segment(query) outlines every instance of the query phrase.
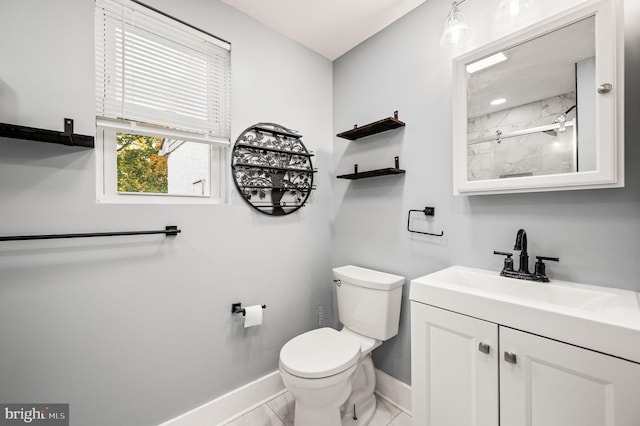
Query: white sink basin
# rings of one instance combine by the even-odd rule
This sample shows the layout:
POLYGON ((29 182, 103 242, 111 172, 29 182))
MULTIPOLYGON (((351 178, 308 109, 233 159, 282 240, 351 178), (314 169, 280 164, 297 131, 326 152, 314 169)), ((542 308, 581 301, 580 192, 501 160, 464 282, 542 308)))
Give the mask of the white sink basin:
POLYGON ((496 296, 515 298, 530 302, 546 303, 575 308, 603 312, 610 311, 618 316, 619 312, 640 315, 640 306, 636 292, 558 281, 552 281, 548 283, 542 283, 503 277, 496 272, 462 267, 452 267, 429 275, 428 282, 435 284, 453 285, 464 287, 467 291, 491 293, 496 296))
POLYGON ((411 281, 410 300, 439 307, 519 329, 527 330, 556 339, 640 362, 640 294, 632 291, 552 280, 549 284, 502 277, 498 272, 455 266, 415 279, 411 281))

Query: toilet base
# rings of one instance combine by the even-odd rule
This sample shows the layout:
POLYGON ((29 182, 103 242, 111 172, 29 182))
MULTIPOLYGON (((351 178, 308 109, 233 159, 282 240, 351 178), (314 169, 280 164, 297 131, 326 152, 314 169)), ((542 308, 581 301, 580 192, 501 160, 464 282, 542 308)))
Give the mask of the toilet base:
POLYGON ((367 425, 374 415, 376 407, 376 400, 374 392, 375 386, 375 372, 373 363, 370 354, 362 358, 356 371, 352 379, 352 391, 348 399, 341 408, 342 426, 363 426, 367 425))
POLYGON ((337 409, 330 410, 324 409, 314 409, 302 406, 296 401, 295 406, 294 425, 307 425, 330 426, 340 426, 344 424, 341 420, 339 412, 337 409))
POLYGON ((358 364, 354 364, 342 373, 322 379, 309 379, 293 376, 281 368, 280 373, 285 385, 295 400, 294 425, 299 426, 341 426, 341 417, 340 408, 349 398, 352 389, 351 378, 358 368, 358 364))
POLYGON ((333 387, 333 391, 325 395, 325 401, 317 399, 310 401, 311 405, 302 402, 298 400, 295 401, 294 425, 313 426, 342 426, 340 409, 339 406, 340 402, 348 399, 351 391, 351 384, 348 379, 345 385, 333 387))
POLYGON ((355 407, 356 418, 354 420, 353 412, 354 414, 354 409, 353 405, 348 407, 345 405, 345 409, 341 421, 341 426, 364 426, 368 424, 375 414, 376 404, 375 394, 355 407))

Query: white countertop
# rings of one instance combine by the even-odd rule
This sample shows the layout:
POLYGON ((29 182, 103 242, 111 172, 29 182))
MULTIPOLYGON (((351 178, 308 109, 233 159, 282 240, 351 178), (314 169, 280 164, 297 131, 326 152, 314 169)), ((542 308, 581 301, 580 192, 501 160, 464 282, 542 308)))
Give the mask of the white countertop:
POLYGON ((640 293, 619 289, 553 280, 549 284, 502 277, 499 272, 456 266, 411 280, 410 299, 415 302, 431 305, 513 328, 597 351, 640 363, 640 293))

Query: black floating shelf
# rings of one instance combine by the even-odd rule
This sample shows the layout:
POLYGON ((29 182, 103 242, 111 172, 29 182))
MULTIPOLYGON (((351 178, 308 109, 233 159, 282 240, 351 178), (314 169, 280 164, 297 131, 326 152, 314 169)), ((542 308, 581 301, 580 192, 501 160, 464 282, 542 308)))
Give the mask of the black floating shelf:
POLYGON ((0 137, 29 140, 34 141, 90 148, 94 148, 94 136, 81 135, 73 133, 73 119, 64 118, 64 125, 65 131, 61 132, 3 123, 0 123, 0 137))
POLYGON ((389 175, 403 174, 407 172, 403 169, 391 168, 380 169, 372 170, 364 172, 342 175, 336 177, 342 179, 356 180, 358 179, 389 175))
POLYGON ((358 166, 354 164, 354 173, 350 174, 340 175, 336 178, 354 180, 373 177, 389 175, 395 175, 402 174, 406 173, 406 170, 400 169, 399 166, 399 157, 394 157, 396 167, 371 170, 363 172, 358 172, 358 166))
POLYGON ((355 140, 369 136, 405 126, 406 124, 398 119, 398 111, 395 111, 393 116, 359 127, 355 124, 353 129, 338 134, 335 136, 350 140, 355 140))

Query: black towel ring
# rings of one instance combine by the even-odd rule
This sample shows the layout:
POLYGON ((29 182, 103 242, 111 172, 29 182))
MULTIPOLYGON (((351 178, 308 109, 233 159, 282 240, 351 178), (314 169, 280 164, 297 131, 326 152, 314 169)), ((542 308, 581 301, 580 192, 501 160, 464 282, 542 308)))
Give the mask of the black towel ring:
POLYGON ((432 236, 441 237, 444 235, 444 231, 441 231, 439 234, 427 232, 413 230, 410 228, 411 212, 420 212, 427 216, 435 216, 435 207, 426 207, 422 210, 409 210, 407 220, 407 229, 409 232, 432 236))

